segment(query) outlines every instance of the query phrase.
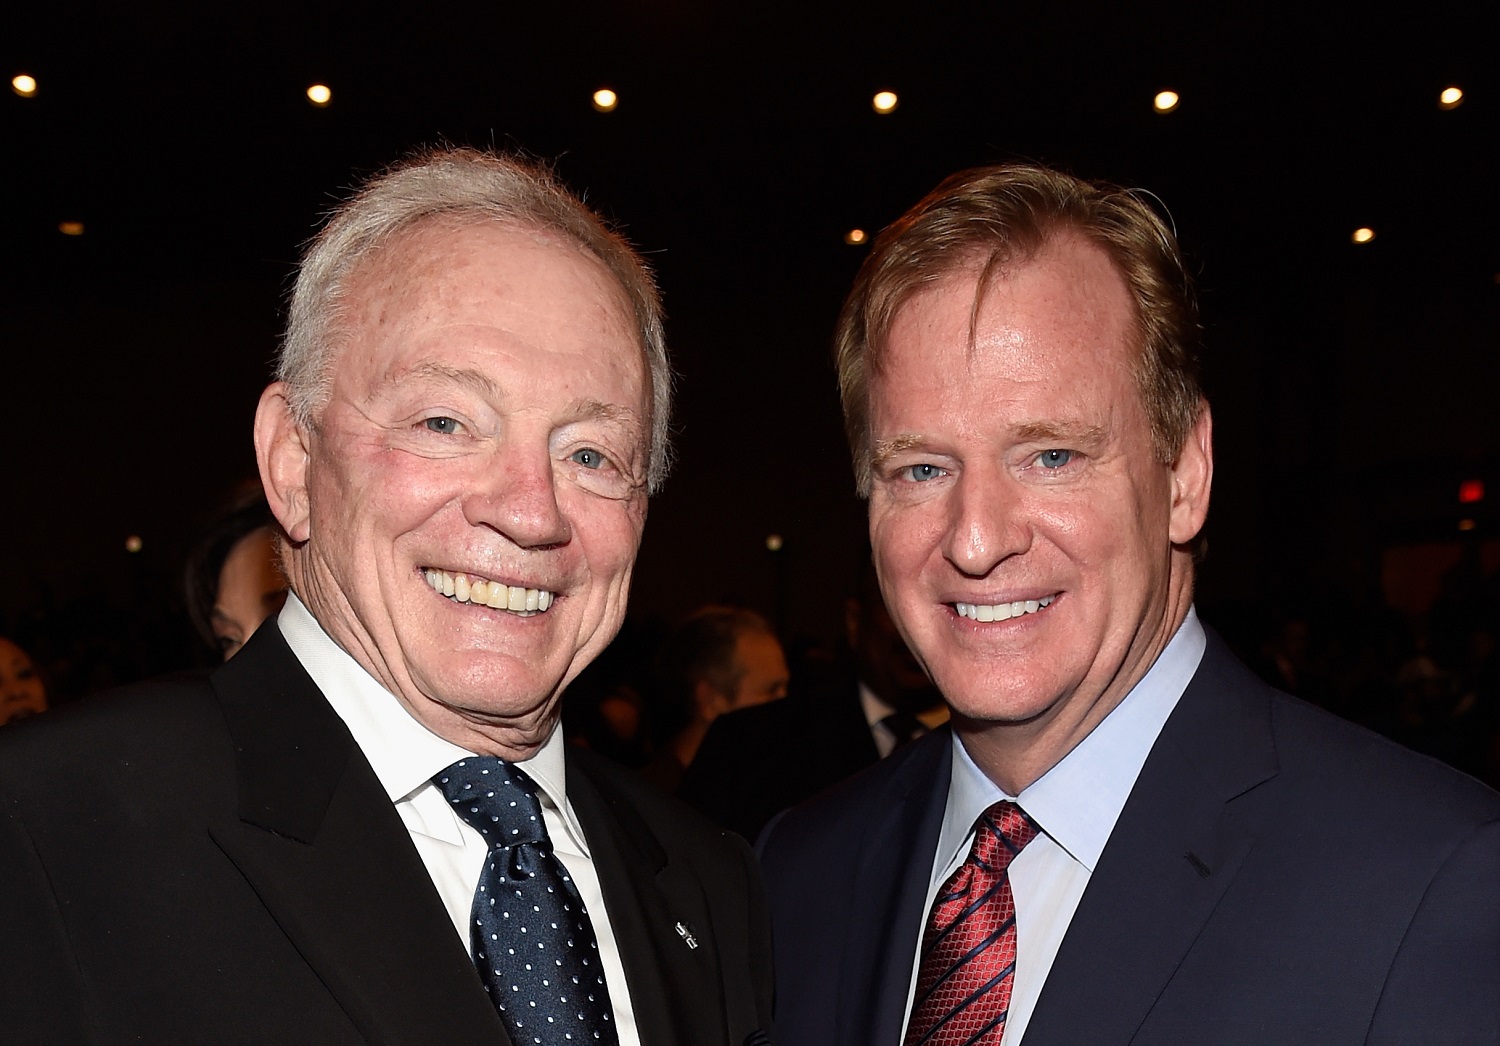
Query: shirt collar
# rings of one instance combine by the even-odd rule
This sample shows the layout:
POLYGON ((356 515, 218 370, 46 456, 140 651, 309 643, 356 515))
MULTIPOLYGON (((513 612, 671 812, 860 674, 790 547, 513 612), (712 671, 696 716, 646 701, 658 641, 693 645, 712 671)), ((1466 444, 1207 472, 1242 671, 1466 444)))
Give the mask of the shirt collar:
POLYGON ((1088 870, 1091 874, 1154 742, 1199 665, 1207 643, 1203 628, 1191 606, 1181 626, 1146 674, 1106 718, 1049 771, 1015 797, 1007 794, 978 768, 955 733, 953 737, 953 767, 947 806, 939 840, 940 867, 948 865, 967 845, 975 822, 985 809, 1002 800, 1015 800, 1049 837, 1088 870))
MULTIPOLYGON (((352 734, 393 804, 412 800, 428 788, 436 792, 430 781, 440 771, 473 753, 430 731, 327 634, 294 593, 290 593, 276 621, 292 651, 352 734)), ((541 802, 557 811, 577 846, 588 855, 586 840, 567 799, 564 741, 556 727, 533 758, 516 763, 539 785, 541 802)), ((447 818, 426 818, 429 834, 456 842, 460 837, 459 820, 454 813, 450 830, 447 818)))

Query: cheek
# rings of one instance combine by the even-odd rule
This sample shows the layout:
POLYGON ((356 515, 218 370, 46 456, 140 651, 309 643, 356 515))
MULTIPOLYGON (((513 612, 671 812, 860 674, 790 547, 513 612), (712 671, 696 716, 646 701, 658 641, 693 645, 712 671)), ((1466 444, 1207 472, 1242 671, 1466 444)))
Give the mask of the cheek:
POLYGON ((628 581, 642 535, 645 515, 644 498, 638 502, 614 502, 579 493, 577 502, 565 508, 573 525, 575 538, 580 542, 591 574, 596 582, 616 583, 628 581))

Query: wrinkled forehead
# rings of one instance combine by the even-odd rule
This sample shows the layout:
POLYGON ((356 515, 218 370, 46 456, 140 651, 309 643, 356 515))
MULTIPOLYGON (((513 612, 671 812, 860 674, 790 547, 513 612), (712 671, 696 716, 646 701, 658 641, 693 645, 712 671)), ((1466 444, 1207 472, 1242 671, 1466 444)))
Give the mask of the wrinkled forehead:
POLYGON ((980 322, 1004 321, 1010 312, 1012 295, 1020 288, 1031 288, 1044 273, 1064 272, 1067 276, 1050 290, 1063 313, 1082 307, 1092 311, 1108 311, 1123 329, 1117 345, 1119 365, 1133 368, 1140 336, 1136 305, 1124 275, 1107 251, 1080 232, 1063 227, 1036 241, 978 244, 954 256, 892 296, 892 302, 879 328, 871 332, 871 378, 878 382, 889 365, 892 336, 897 327, 923 312, 929 300, 941 294, 953 294, 967 303, 966 315, 950 315, 947 336, 961 342, 971 364, 979 350, 980 322))
MULTIPOLYGON (((564 235, 524 223, 437 217, 409 225, 366 254, 347 274, 334 309, 330 364, 335 375, 345 368, 378 365, 363 354, 350 352, 351 345, 364 334, 386 329, 397 322, 420 319, 440 310, 456 315, 481 308, 500 280, 494 262, 497 253, 512 249, 539 257, 553 252, 571 262, 567 292, 576 297, 557 319, 578 326, 595 325, 600 332, 615 328, 620 338, 597 338, 598 343, 618 343, 618 353, 610 352, 616 365, 630 368, 637 375, 643 401, 650 397, 646 381, 649 363, 629 294, 616 275, 591 252, 564 235)), ((524 301, 514 305, 524 311, 524 301)))

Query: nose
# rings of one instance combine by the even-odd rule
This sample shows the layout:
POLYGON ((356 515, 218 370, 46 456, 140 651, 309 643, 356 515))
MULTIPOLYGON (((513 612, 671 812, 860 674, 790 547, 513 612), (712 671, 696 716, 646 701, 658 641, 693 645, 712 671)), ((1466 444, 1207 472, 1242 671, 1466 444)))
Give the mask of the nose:
POLYGON ((1024 554, 1030 549, 1033 538, 1024 492, 1001 468, 970 467, 959 474, 954 488, 943 554, 962 574, 982 579, 1007 558, 1024 554))
POLYGON ((475 478, 470 492, 462 501, 465 517, 471 525, 491 528, 522 549, 537 549, 566 544, 571 538, 571 526, 558 498, 557 481, 550 455, 545 448, 533 450, 510 446, 499 448, 475 478))

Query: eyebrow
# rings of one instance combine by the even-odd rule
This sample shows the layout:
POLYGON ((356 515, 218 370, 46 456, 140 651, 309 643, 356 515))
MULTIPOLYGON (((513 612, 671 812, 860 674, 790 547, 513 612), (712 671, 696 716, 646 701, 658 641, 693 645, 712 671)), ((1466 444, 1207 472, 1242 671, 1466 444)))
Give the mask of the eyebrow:
POLYGON ((1030 443, 1056 443, 1071 446, 1087 447, 1097 446, 1107 441, 1106 429, 1098 425, 1043 421, 1022 422, 1013 428, 1013 432, 1018 441, 1030 443))
POLYGON ((872 449, 872 465, 877 468, 882 466, 891 458, 906 451, 923 446, 926 442, 924 437, 913 434, 904 434, 899 436, 875 442, 872 449))
POLYGON ((619 404, 609 404, 597 400, 590 399, 573 401, 571 413, 575 418, 615 422, 621 422, 635 426, 640 425, 640 416, 637 411, 619 404))
MULTIPOLYGON (((1013 426, 1010 437, 1016 442, 1031 443, 1044 443, 1086 448, 1099 446, 1107 441, 1107 431, 1103 426, 1047 421, 1029 421, 1013 426)), ((876 441, 873 446, 871 460, 873 466, 878 468, 895 456, 910 450, 923 448, 928 442, 926 437, 916 434, 904 434, 888 439, 876 441)))
POLYGON ((424 361, 406 372, 386 376, 382 384, 386 386, 392 386, 412 380, 439 380, 458 384, 484 395, 493 396, 499 394, 499 388, 489 376, 478 370, 470 368, 456 368, 434 361, 424 361))

